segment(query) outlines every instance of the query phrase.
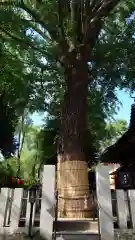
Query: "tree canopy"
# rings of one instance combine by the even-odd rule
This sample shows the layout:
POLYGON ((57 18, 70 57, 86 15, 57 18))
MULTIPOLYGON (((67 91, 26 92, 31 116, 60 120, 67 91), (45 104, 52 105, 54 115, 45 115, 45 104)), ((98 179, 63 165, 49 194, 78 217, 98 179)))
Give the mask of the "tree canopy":
MULTIPOLYGON (((101 2, 98 6, 98 1, 93 1, 93 5, 88 5, 85 9, 80 8, 80 2, 76 5, 69 6, 69 0, 66 4, 62 1, 13 1, 3 0, 0 4, 0 52, 1 50, 0 73, 1 86, 0 93, 6 91, 8 101, 12 107, 16 109, 16 113, 21 116, 24 108, 31 112, 38 111, 47 111, 51 114, 57 115, 64 92, 64 75, 63 60, 61 56, 60 45, 62 52, 64 48, 72 51, 81 47, 82 41, 86 47, 88 38, 82 39, 82 32, 84 29, 84 21, 86 21, 86 17, 91 16, 88 20, 89 22, 98 21, 102 14, 104 9, 101 2), (83 10, 85 10, 85 19, 83 19, 83 10)), ((122 89, 125 88, 134 91, 135 85, 134 50, 135 46, 134 41, 134 29, 135 23, 134 19, 129 25, 126 20, 132 13, 135 5, 134 1, 121 1, 111 13, 108 19, 103 19, 103 25, 98 27, 101 29, 99 36, 91 54, 89 56, 89 78, 88 101, 89 108, 88 115, 89 129, 91 129, 91 138, 99 142, 106 130, 106 120, 114 114, 117 110, 117 103, 116 88, 122 89)), ((105 16, 112 6, 112 1, 108 1, 105 16)))
MULTIPOLYGON (((66 5, 62 5, 64 10, 60 14, 58 9, 59 4, 55 1, 5 1, 0 2, 0 21, 1 25, 0 29, 1 43, 1 75, 2 79, 1 83, 4 89, 7 88, 12 98, 20 104, 31 107, 31 110, 44 109, 48 107, 48 101, 59 103, 64 92, 63 85, 63 70, 59 63, 58 52, 58 44, 61 44, 60 38, 61 35, 59 25, 59 13, 63 20, 63 25, 65 36, 69 43, 73 40, 77 30, 74 32, 73 22, 70 21, 71 13, 66 5)), ((122 88, 129 88, 134 90, 134 37, 134 19, 130 24, 126 24, 126 18, 130 16, 134 6, 134 2, 122 1, 111 14, 108 20, 105 21, 98 39, 96 45, 93 50, 92 56, 89 56, 89 69, 90 73, 89 88, 89 98, 101 100, 101 105, 98 110, 103 109, 104 113, 113 107, 116 99, 115 90, 117 87, 122 88)), ((97 5, 91 9, 99 9, 97 5)), ((77 23, 80 24, 78 19, 77 23)), ((80 31, 79 36, 81 37, 80 31)))

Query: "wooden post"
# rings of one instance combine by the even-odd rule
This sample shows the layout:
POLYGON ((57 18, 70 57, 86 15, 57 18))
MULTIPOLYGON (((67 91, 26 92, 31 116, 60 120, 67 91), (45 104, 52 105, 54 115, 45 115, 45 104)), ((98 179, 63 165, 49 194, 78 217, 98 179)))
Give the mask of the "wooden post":
POLYGON ((125 200, 125 195, 123 190, 117 190, 116 193, 117 203, 117 207, 118 219, 119 227, 124 229, 127 228, 127 219, 128 215, 127 206, 127 202, 125 200))
POLYGON ((22 188, 16 188, 14 192, 14 197, 12 206, 11 215, 11 224, 10 222, 11 231, 14 231, 18 229, 19 222, 21 210, 21 202, 22 198, 23 190, 22 188))
POLYGON ((55 166, 51 165, 45 165, 44 168, 42 186, 42 196, 41 205, 40 224, 40 235, 47 240, 51 240, 52 238, 53 228, 54 214, 55 196, 55 166))
POLYGON ((8 188, 1 188, 0 197, 0 227, 3 227, 5 216, 7 203, 8 195, 8 188))
POLYGON ((97 198, 99 210, 99 229, 100 227, 101 240, 114 240, 114 230, 113 224, 112 205, 111 196, 110 183, 109 172, 112 168, 114 166, 108 165, 110 166, 105 166, 102 164, 101 164, 97 166, 96 171, 96 182, 97 194, 97 198))
POLYGON ((135 190, 128 190, 128 193, 130 205, 131 214, 132 226, 134 230, 135 228, 135 190))

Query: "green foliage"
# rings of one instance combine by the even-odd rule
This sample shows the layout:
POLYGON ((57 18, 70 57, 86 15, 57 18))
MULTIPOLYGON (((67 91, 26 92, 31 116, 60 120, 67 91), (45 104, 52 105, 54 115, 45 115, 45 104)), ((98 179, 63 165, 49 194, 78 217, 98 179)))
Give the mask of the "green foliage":
POLYGON ((11 104, 7 101, 6 96, 4 93, 0 95, 0 149, 4 157, 7 158, 11 157, 12 154, 14 154, 17 147, 17 143, 15 140, 14 136, 16 125, 18 122, 18 118, 16 112, 16 110, 10 105, 11 104))
MULTIPOLYGON (((22 156, 22 163, 24 160, 26 168, 27 169, 28 164, 30 170, 35 163, 36 165, 36 169, 40 169, 45 164, 56 164, 57 158, 57 149, 56 151, 57 143, 58 130, 57 127, 57 120, 55 119, 50 119, 50 117, 47 121, 45 126, 44 126, 35 134, 31 143, 32 148, 36 149, 37 150, 31 152, 27 151, 25 151, 27 157, 22 156), (29 159, 28 156, 32 156, 29 159)), ((121 137, 127 129, 127 122, 124 120, 118 120, 105 124, 104 129, 100 128, 96 130, 97 137, 96 134, 95 136, 93 131, 87 131, 85 134, 85 140, 84 149, 83 149, 86 156, 86 159, 89 165, 94 164, 98 161, 97 156, 106 148, 112 144, 117 141, 117 139, 121 137), (90 133, 92 132, 93 134, 90 133)), ((30 137, 31 133, 35 131, 33 125, 28 131, 28 136, 27 134, 26 139, 30 137)))
POLYGON ((26 180, 29 178, 24 177, 24 175, 22 172, 21 179, 24 179, 24 184, 19 184, 18 186, 16 179, 13 184, 12 178, 17 179, 16 176, 17 178, 17 163, 16 158, 11 158, 6 161, 0 163, 0 187, 6 187, 15 188, 20 187, 29 188, 31 184, 35 182, 35 179, 30 176, 28 184, 26 180))
POLYGON ((105 130, 105 135, 104 135, 100 144, 101 144, 101 148, 100 146, 101 151, 105 150, 108 147, 116 142, 128 129, 128 125, 126 121, 124 120, 116 120, 116 121, 109 123, 107 123, 105 130))
POLYGON ((54 120, 49 119, 46 123, 47 124, 40 129, 38 129, 33 126, 31 126, 27 127, 27 132, 25 135, 24 143, 21 156, 21 164, 23 168, 24 172, 26 172, 34 178, 39 177, 40 175, 40 170, 42 170, 42 166, 45 164, 56 164, 57 155, 56 148, 57 128, 56 121, 54 120), (29 170, 28 168, 27 166, 29 166, 29 170))
MULTIPOLYGON (((56 164, 57 158, 57 150, 56 152, 58 130, 57 127, 57 121, 54 119, 48 119, 45 126, 40 129, 35 127, 29 123, 24 126, 25 131, 25 135, 23 147, 20 160, 20 177, 26 181, 26 179, 29 179, 29 184, 25 183, 24 187, 30 187, 37 179, 41 177, 42 168, 44 164, 56 164)), ((86 157, 86 159, 89 165, 95 165, 98 159, 96 157, 104 150, 109 146, 115 142, 116 142, 119 137, 121 137, 123 133, 127 130, 127 125, 126 121, 122 120, 119 120, 106 124, 104 134, 99 133, 100 137, 100 141, 95 138, 88 131, 85 136, 85 141, 84 150, 86 157)), ((6 161, 0 163, 0 185, 4 184, 9 186, 9 184, 11 181, 11 176, 17 177, 17 169, 18 165, 15 157, 9 159, 6 161)), ((17 187, 16 185, 13 186, 17 187)))
POLYGON ((39 150, 39 156, 41 163, 46 164, 52 164, 50 165, 56 164, 57 160, 56 161, 57 157, 56 144, 55 140, 56 140, 57 133, 55 129, 49 130, 51 129, 45 128, 43 129, 39 132, 39 133, 37 137, 38 137, 39 143, 38 152, 39 150))

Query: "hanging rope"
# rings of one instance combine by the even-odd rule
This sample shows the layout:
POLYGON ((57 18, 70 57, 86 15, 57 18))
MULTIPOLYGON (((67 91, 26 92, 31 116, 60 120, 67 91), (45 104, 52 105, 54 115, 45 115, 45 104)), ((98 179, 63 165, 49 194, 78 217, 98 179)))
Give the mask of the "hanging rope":
POLYGON ((87 209, 88 207, 88 200, 86 195, 84 198, 84 209, 87 209))

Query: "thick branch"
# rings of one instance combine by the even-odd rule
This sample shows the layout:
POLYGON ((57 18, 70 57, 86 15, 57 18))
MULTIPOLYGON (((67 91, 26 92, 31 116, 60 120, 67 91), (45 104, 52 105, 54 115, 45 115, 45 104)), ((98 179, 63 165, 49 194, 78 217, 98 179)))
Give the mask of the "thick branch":
POLYGON ((75 12, 76 0, 71 0, 70 3, 71 17, 72 32, 73 37, 73 41, 74 45, 76 44, 76 40, 75 27, 76 18, 75 17, 75 12))
POLYGON ((71 20, 72 30, 73 42, 74 46, 75 46, 81 43, 82 39, 82 33, 84 12, 84 2, 83 4, 82 0, 71 0, 70 3, 71 20))
POLYGON ((30 47, 36 51, 41 52, 39 53, 45 54, 45 51, 43 51, 40 49, 34 46, 30 41, 23 39, 20 38, 14 35, 7 31, 3 28, 0 26, 0 30, 6 35, 10 37, 12 39, 18 42, 19 44, 24 46, 25 44, 26 47, 30 47))
POLYGON ((63 13, 62 12, 63 8, 62 10, 63 5, 61 0, 57 0, 57 6, 58 10, 57 8, 58 14, 58 18, 59 28, 59 32, 61 41, 63 41, 64 38, 65 40, 65 35, 63 25, 63 13))
POLYGON ((38 14, 34 11, 32 10, 27 6, 25 5, 27 4, 24 4, 23 0, 20 6, 20 7, 30 15, 31 15, 32 18, 35 19, 36 22, 42 25, 42 27, 44 27, 49 33, 49 28, 48 27, 38 14))
POLYGON ((93 11, 94 13, 96 9, 97 10, 102 4, 104 0, 93 0, 90 5, 92 13, 93 11))
POLYGON ((63 0, 57 0, 57 6, 58 22, 59 29, 60 43, 59 41, 60 49, 61 47, 63 53, 67 54, 69 46, 68 44, 64 30, 63 21, 64 17, 63 12, 63 0))
MULTIPOLYGON (((49 24, 45 24, 45 18, 44 21, 42 16, 41 16, 33 10, 32 10, 27 6, 25 5, 27 4, 24 4, 23 0, 22 0, 23 4, 21 4, 21 8, 26 11, 29 15, 31 15, 34 20, 35 18, 35 21, 41 25, 41 26, 47 30, 52 39, 52 40, 56 41, 60 40, 58 38, 58 32, 57 27, 51 28, 53 27, 49 27, 49 24)), ((47 20, 48 22, 48 19, 47 20)))
POLYGON ((46 29, 53 39, 53 40, 57 40, 54 38, 56 37, 52 32, 48 25, 46 24, 45 23, 45 22, 40 15, 33 10, 28 7, 24 2, 23 0, 19 1, 15 0, 17 1, 10 2, 12 1, 6 1, 0 2, 0 6, 11 7, 13 7, 20 8, 26 12, 34 19, 36 23, 41 25, 44 29, 46 29))
POLYGON ((84 34, 84 38, 83 43, 86 45, 90 45, 92 49, 96 41, 101 30, 102 25, 103 23, 103 19, 108 16, 111 11, 120 1, 121 0, 102 0, 104 1, 99 1, 98 3, 93 10, 94 11, 90 17, 89 15, 89 22, 86 22, 84 34))
POLYGON ((97 40, 102 27, 102 22, 101 20, 97 20, 99 21, 95 23, 97 24, 89 24, 86 31, 85 30, 83 45, 84 43, 85 49, 86 52, 87 50, 87 55, 88 55, 90 59, 91 55, 91 53, 90 55, 92 49, 94 46, 96 42, 96 40, 97 40))
MULTIPOLYGON (((33 21, 33 23, 31 20, 31 26, 35 32, 37 32, 47 43, 48 41, 48 43, 52 41, 52 39, 48 36, 41 30, 36 26, 37 23, 33 21)), ((25 22, 25 21, 29 21, 28 20, 22 19, 21 20, 25 22)))
POLYGON ((95 15, 93 19, 92 18, 92 22, 95 22, 102 18, 104 18, 108 16, 109 14, 120 1, 121 0, 106 0, 102 1, 102 4, 99 4, 99 8, 97 10, 95 9, 96 10, 94 15, 95 15))

